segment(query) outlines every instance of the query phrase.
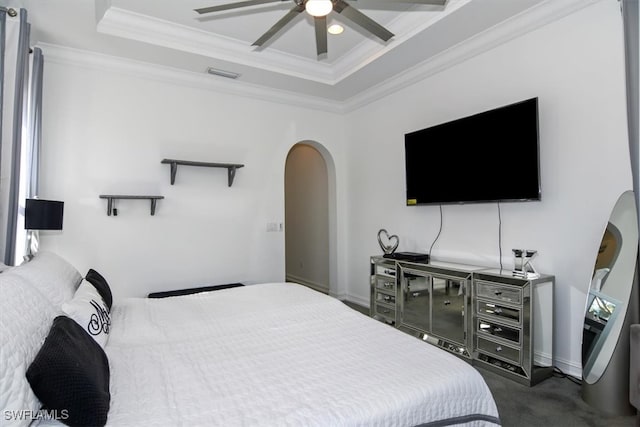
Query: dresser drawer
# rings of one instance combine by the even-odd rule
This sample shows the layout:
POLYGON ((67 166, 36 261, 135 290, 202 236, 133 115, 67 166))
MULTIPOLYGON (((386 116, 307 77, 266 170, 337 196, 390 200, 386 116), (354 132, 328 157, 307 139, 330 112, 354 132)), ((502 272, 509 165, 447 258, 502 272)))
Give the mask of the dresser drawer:
POLYGON ((376 303, 383 303, 395 305, 395 295, 392 295, 387 293, 376 291, 375 293, 375 297, 376 303))
POLYGON ((521 324, 521 310, 519 309, 505 306, 498 303, 483 301, 478 300, 476 309, 477 314, 491 317, 498 318, 504 321, 512 322, 519 325, 521 324))
POLYGON ((394 309, 382 306, 383 305, 377 304, 375 306, 375 314, 379 315, 383 317, 389 321, 395 321, 396 313, 394 309))
POLYGON ((386 291, 391 293, 395 293, 395 288, 396 284, 395 282, 395 278, 387 277, 382 277, 376 276, 375 281, 375 283, 376 289, 386 291))
POLYGON ((375 269, 374 274, 389 277, 395 277, 396 275, 395 264, 375 264, 375 269))
POLYGON ((503 325, 480 319, 477 322, 477 331, 480 333, 489 334, 496 337, 512 342, 517 345, 520 344, 520 336, 521 330, 517 328, 503 325))
POLYGON ((516 363, 516 364, 520 364, 520 350, 479 337, 477 339, 477 348, 478 350, 492 355, 499 358, 516 363))
POLYGON ((508 302, 515 304, 522 304, 522 294, 521 289, 507 286, 500 284, 492 283, 488 282, 476 281, 476 296, 479 297, 490 298, 496 300, 508 302))

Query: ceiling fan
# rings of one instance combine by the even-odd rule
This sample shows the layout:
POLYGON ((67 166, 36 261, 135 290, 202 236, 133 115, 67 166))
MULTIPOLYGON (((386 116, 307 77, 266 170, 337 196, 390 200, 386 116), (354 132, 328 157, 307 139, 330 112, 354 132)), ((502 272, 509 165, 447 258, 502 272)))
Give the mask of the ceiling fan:
MULTIPOLYGON (((239 2, 195 9, 198 14, 206 14, 262 4, 284 1, 293 1, 295 6, 251 45, 260 47, 272 38, 284 27, 303 11, 307 11, 314 19, 317 54, 319 57, 327 52, 327 16, 332 10, 386 42, 395 35, 344 0, 248 0, 239 2)), ((389 3, 401 3, 444 6, 448 0, 383 0, 389 3)))

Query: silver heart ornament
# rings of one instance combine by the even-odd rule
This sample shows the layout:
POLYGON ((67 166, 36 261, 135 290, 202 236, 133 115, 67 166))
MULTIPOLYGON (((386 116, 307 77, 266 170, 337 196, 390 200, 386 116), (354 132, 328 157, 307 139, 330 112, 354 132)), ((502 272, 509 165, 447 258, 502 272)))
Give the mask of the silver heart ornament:
POLYGON ((399 239, 397 235, 389 235, 385 229, 380 229, 377 235, 378 242, 381 248, 385 254, 390 254, 394 252, 397 248, 399 244, 399 239), (384 237, 384 243, 382 235, 384 237))

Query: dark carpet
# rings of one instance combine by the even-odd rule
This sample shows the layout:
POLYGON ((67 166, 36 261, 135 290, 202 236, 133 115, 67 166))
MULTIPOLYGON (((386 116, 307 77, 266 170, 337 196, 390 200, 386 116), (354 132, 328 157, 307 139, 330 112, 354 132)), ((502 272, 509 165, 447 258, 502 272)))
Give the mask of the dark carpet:
POLYGON ((532 387, 524 386, 494 373, 477 367, 491 390, 497 405, 503 427, 535 427, 539 426, 554 427, 629 427, 639 426, 637 416, 611 416, 595 409, 583 401, 580 395, 581 387, 567 378, 557 377, 551 377, 532 387))

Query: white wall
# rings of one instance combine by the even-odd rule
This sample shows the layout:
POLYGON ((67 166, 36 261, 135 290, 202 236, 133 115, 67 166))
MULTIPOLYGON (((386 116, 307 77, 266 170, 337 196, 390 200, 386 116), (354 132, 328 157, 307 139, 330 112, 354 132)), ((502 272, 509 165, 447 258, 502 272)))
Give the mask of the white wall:
MULTIPOLYGON (((405 207, 404 133, 533 97, 539 97, 542 202, 502 204, 502 254, 505 267, 512 268, 511 248, 537 249, 540 255, 533 264, 542 272, 555 275, 555 346, 556 364, 579 376, 582 327, 586 295, 598 246, 611 209, 620 194, 631 187, 625 108, 621 18, 617 1, 605 0, 477 56, 358 110, 349 116, 349 219, 348 226, 349 258, 349 295, 358 300, 368 299, 368 256, 381 253, 376 238, 377 230, 384 228, 400 237, 399 251, 428 251, 438 231, 439 211, 437 206, 405 207)), ((499 266, 497 204, 445 205, 443 231, 432 252, 433 258, 491 266, 499 266)), ((451 159, 451 177, 434 177, 433 186, 441 180, 454 179, 458 165, 451 159)))
POLYGON ((334 114, 176 85, 118 72, 116 67, 106 71, 62 61, 48 61, 45 65, 43 128, 43 151, 41 197, 65 200, 64 230, 60 233, 43 233, 42 248, 60 253, 83 272, 93 267, 107 277, 116 297, 143 296, 152 291, 240 281, 247 283, 284 280, 284 232, 267 232, 267 222, 284 222, 284 167, 288 150, 300 140, 315 140, 331 151, 337 170, 336 180, 344 181, 342 119, 334 114), (169 185, 170 167, 159 162, 164 158, 246 164, 237 173, 232 187, 228 189, 226 170, 178 166, 175 185, 169 185), (106 201, 98 198, 99 194, 149 194, 166 196, 158 203, 155 216, 150 216, 149 201, 121 201, 117 203, 119 214, 115 217, 106 215, 106 201))

